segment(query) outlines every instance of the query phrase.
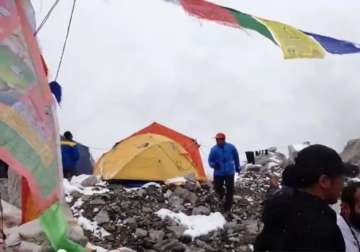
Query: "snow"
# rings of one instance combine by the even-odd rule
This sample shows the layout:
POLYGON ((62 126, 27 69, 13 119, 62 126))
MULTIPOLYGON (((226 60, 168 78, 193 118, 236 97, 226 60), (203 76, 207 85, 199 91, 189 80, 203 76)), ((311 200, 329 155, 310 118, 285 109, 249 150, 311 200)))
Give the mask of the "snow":
POLYGON ((73 198, 71 195, 66 195, 65 197, 65 201, 68 203, 72 202, 73 198))
POLYGON ((91 221, 83 216, 81 214, 80 217, 78 219, 78 224, 84 229, 93 232, 94 236, 99 237, 97 238, 101 238, 111 235, 104 229, 99 227, 99 226, 96 221, 91 221))
POLYGON ((271 161, 266 164, 267 169, 271 169, 271 168, 279 166, 279 164, 280 163, 271 161))
POLYGON ((84 203, 82 199, 83 198, 79 198, 74 204, 72 207, 72 208, 77 209, 79 209, 82 205, 84 203))
POLYGON ((360 178, 356 177, 354 178, 350 178, 349 181, 354 182, 360 182, 360 178))
POLYGON ((185 184, 187 180, 183 177, 174 177, 176 178, 167 179, 165 182, 165 184, 169 185, 170 184, 181 185, 185 184))
POLYGON ((140 187, 143 188, 147 188, 153 186, 160 188, 161 187, 160 184, 154 182, 151 182, 147 183, 140 187))
MULTIPOLYGON (((66 179, 63 180, 64 191, 66 195, 67 196, 71 196, 69 195, 74 192, 78 192, 85 195, 101 194, 109 192, 109 189, 105 188, 101 188, 97 187, 96 186, 100 186, 102 187, 104 184, 104 182, 99 181, 97 184, 95 187, 83 187, 81 184, 82 181, 88 177, 90 176, 88 175, 82 175, 78 176, 74 176, 71 180, 70 182, 66 179)), ((69 197, 65 200, 70 200, 70 198, 69 197)))
POLYGON ((91 176, 89 175, 81 174, 83 175, 74 176, 72 177, 70 182, 72 183, 70 184, 77 185, 81 185, 82 182, 89 177, 91 176))
MULTIPOLYGON (((70 203, 73 199, 70 193, 78 192, 84 195, 88 195, 101 194, 109 192, 109 189, 103 187, 106 183, 100 181, 93 187, 83 187, 81 184, 83 180, 89 177, 89 175, 82 175, 73 177, 70 182, 66 179, 63 180, 63 183, 65 195, 65 200, 70 203)), ((71 208, 75 217, 77 217, 78 224, 84 229, 93 232, 96 237, 101 238, 111 235, 106 230, 100 227, 96 221, 92 221, 86 218, 82 215, 83 211, 81 207, 84 202, 80 197, 74 204, 71 208)), ((105 250, 97 250, 98 251, 107 251, 105 250)))
POLYGON ((194 238, 199 237, 197 236, 205 235, 209 233, 218 229, 222 229, 226 222, 225 218, 222 214, 218 212, 212 213, 208 216, 204 215, 195 215, 189 216, 183 213, 175 213, 170 210, 166 209, 162 209, 155 213, 161 218, 164 219, 168 217, 172 219, 178 223, 186 227, 188 229, 184 233, 184 235, 188 235, 194 238))

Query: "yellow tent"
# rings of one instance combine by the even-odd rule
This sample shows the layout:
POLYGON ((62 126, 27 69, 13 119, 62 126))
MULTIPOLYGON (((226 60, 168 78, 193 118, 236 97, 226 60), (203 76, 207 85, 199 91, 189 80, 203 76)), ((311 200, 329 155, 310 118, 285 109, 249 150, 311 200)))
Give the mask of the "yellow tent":
POLYGON ((106 180, 116 179, 123 180, 158 181, 163 181, 167 179, 192 174, 198 177, 197 171, 193 162, 189 155, 181 145, 169 138, 160 135, 148 133, 131 137, 121 142, 109 152, 103 155, 96 165, 94 172, 95 175, 99 175, 106 180))

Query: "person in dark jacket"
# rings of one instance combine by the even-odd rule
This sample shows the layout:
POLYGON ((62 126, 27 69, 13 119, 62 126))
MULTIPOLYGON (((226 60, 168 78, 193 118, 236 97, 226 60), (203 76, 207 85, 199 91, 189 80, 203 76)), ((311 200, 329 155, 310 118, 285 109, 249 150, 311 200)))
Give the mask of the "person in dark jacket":
POLYGON ((76 175, 76 164, 79 159, 79 151, 76 142, 73 141, 73 136, 71 132, 67 131, 64 134, 64 140, 61 141, 61 145, 62 159, 64 178, 70 179, 74 176, 76 175))
POLYGON ((214 188, 220 199, 222 201, 225 195, 224 212, 226 213, 230 213, 233 202, 234 188, 234 178, 235 172, 240 172, 240 161, 238 152, 235 146, 231 144, 226 142, 226 136, 222 133, 218 133, 215 138, 217 143, 211 150, 208 158, 209 166, 214 169, 214 188), (226 191, 224 188, 225 185, 226 191))
POLYGON ((343 235, 345 241, 346 247, 346 252, 360 252, 360 182, 350 182, 344 189, 341 196, 341 213, 338 217, 338 225, 343 235))
POLYGON ((345 251, 345 245, 343 237, 337 223, 336 213, 328 205, 336 203, 341 193, 343 186, 344 165, 339 155, 334 150, 322 145, 312 145, 299 152, 294 165, 288 171, 289 186, 277 191, 269 200, 265 201, 262 219, 264 223, 264 228, 256 240, 254 247, 255 251, 345 251))

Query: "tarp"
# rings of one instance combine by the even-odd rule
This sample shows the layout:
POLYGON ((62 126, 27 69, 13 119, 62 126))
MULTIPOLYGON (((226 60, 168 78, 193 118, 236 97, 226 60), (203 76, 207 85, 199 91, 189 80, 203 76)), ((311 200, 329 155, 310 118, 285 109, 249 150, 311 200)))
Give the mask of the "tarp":
POLYGON ((147 133, 152 133, 162 135, 171 139, 175 141, 181 145, 189 154, 194 163, 197 170, 198 175, 198 179, 203 181, 207 179, 206 176, 201 157, 199 149, 200 147, 196 140, 167 127, 158 123, 154 122, 147 127, 139 131, 132 135, 133 136, 139 135, 147 133))
POLYGON ((183 176, 187 176, 193 174, 197 177, 197 171, 191 158, 188 152, 178 143, 169 138, 155 134, 140 134, 142 135, 133 136, 119 143, 110 151, 102 156, 96 165, 94 174, 100 176, 105 180, 124 180, 147 181, 164 181, 171 178, 183 176))

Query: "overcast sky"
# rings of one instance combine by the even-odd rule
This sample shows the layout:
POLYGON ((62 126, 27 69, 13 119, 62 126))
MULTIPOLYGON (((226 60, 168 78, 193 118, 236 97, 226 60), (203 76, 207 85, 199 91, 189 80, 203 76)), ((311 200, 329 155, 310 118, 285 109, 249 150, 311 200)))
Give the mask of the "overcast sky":
MULTIPOLYGON (((195 138, 203 145, 202 150, 206 156, 212 143, 214 134, 220 130, 226 133, 229 141, 235 144, 242 151, 265 148, 271 146, 281 146, 308 141, 330 145, 340 151, 349 139, 360 137, 360 54, 347 56, 329 56, 324 60, 283 60, 280 49, 258 34, 235 29, 190 17, 178 6, 159 0, 78 0, 72 31, 59 80, 63 87, 64 96, 59 115, 62 130, 71 130, 77 140, 92 147, 93 154, 97 157, 119 140, 155 121, 162 123, 195 138)), ((301 0, 296 1, 282 0, 218 0, 217 3, 259 16, 287 23, 307 31, 323 34, 360 43, 360 2, 356 0, 301 0)), ((39 35, 39 41, 52 75, 55 73, 64 37, 72 1, 61 1, 53 15, 39 35)), ((53 1, 45 0, 33 0, 39 20, 44 16, 53 1)))

